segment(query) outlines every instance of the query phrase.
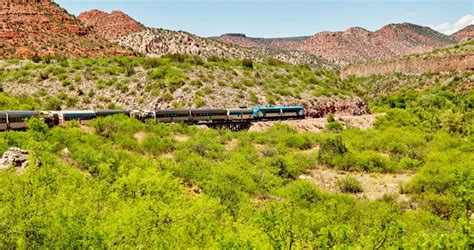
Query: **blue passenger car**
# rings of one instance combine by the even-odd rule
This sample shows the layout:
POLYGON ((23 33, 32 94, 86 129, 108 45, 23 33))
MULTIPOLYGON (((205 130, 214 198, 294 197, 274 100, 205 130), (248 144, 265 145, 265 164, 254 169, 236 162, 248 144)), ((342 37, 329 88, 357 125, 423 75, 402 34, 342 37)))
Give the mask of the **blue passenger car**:
POLYGON ((81 124, 87 124, 91 122, 95 117, 96 119, 96 115, 95 111, 91 110, 89 111, 60 111, 59 114, 59 123, 62 124, 66 124, 75 121, 79 122, 81 124))

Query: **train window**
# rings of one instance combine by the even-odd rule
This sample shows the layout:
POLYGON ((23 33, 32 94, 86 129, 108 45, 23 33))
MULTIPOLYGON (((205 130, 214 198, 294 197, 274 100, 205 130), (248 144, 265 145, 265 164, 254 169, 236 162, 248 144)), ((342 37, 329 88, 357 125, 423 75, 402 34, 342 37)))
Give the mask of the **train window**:
POLYGON ((27 121, 30 118, 28 117, 12 117, 14 118, 9 118, 9 122, 12 123, 18 123, 27 121))
POLYGON ((6 123, 6 119, 4 118, 0 118, 0 123, 6 123))
POLYGON ((95 118, 95 116, 80 116, 76 117, 65 117, 64 119, 65 121, 80 120, 91 120, 95 118))
POLYGON ((280 110, 266 110, 265 113, 269 114, 270 113, 280 113, 280 110))

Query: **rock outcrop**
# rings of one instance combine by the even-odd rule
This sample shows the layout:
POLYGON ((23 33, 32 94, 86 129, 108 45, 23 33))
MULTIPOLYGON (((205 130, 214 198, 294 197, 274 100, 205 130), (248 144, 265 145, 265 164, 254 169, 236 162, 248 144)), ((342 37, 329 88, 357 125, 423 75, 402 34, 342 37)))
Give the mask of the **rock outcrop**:
POLYGON ((13 148, 10 148, 5 152, 0 160, 0 170, 7 170, 12 168, 16 168, 16 172, 19 173, 23 172, 27 167, 29 164, 28 156, 29 158, 29 152, 21 149, 19 148, 11 147, 13 148))
POLYGON ((324 117, 331 113, 341 116, 356 115, 363 115, 370 114, 370 111, 367 102, 357 97, 352 97, 354 98, 345 99, 323 98, 319 98, 315 100, 307 100, 302 103, 305 108, 307 117, 315 118, 319 118, 324 117))
POLYGON ((92 10, 80 14, 78 18, 88 26, 92 26, 95 31, 109 40, 112 40, 122 36, 128 35, 132 33, 138 32, 145 29, 145 26, 124 13, 120 11, 113 11, 110 14, 99 10, 92 10))
POLYGON ((390 61, 349 66, 341 71, 341 77, 346 78, 349 76, 365 77, 373 75, 382 75, 400 73, 408 75, 421 74, 427 72, 438 72, 461 71, 474 70, 474 54, 470 55, 457 55, 445 57, 421 58, 402 59, 390 61))
POLYGON ((35 55, 54 55, 78 57, 85 56, 100 56, 126 54, 129 53, 98 35, 92 30, 84 25, 76 18, 68 13, 54 2, 47 0, 0 0, 0 57, 5 58, 17 56, 28 57, 35 55))

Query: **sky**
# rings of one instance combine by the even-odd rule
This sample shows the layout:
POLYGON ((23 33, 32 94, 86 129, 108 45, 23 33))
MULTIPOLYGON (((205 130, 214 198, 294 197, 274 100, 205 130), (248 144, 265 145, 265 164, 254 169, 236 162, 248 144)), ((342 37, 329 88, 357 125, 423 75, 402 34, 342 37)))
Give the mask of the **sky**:
POLYGON ((148 27, 187 31, 205 37, 216 36, 226 33, 242 33, 252 37, 263 37, 267 38, 280 37, 309 36, 321 31, 342 31, 354 26, 358 26, 374 31, 389 23, 399 23, 408 22, 430 27, 443 33, 450 34, 470 24, 474 24, 474 0, 317 0, 56 0, 56 2, 73 14, 78 16, 81 12, 93 9, 97 9, 109 12, 113 10, 121 10, 148 27))

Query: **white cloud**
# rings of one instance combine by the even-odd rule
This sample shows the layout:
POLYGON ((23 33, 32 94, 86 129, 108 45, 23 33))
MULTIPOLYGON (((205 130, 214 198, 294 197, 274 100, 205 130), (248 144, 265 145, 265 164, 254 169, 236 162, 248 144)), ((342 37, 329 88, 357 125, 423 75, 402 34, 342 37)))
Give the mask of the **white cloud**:
POLYGON ((474 23, 474 16, 472 15, 467 15, 462 17, 457 21, 456 22, 451 24, 452 23, 447 22, 436 25, 431 25, 430 27, 442 33, 449 35, 454 33, 460 30, 469 25, 473 25, 474 23))

